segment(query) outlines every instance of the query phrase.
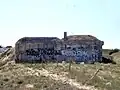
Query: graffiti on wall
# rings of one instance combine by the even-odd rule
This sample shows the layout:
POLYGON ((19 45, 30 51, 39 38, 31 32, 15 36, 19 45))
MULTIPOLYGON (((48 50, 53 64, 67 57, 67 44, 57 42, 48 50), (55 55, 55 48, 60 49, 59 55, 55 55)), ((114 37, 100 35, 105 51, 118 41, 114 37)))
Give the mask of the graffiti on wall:
POLYGON ((36 48, 34 49, 30 49, 26 50, 24 57, 25 59, 26 55, 28 59, 29 57, 29 60, 56 60, 59 54, 59 57, 61 55, 61 51, 59 50, 54 50, 54 48, 44 48, 46 49, 40 48, 36 48), (56 58, 56 56, 57 56, 57 57, 56 58))
POLYGON ((30 49, 26 50, 25 54, 29 57, 30 57, 30 60, 32 58, 38 60, 36 59, 40 60, 40 59, 44 60, 42 59, 47 60, 65 60, 70 57, 74 57, 75 61, 79 61, 77 62, 81 61, 85 61, 92 60, 92 61, 100 59, 100 52, 99 51, 95 51, 95 50, 92 52, 88 50, 78 50, 76 49, 72 50, 74 49, 69 50, 71 49, 67 50, 68 49, 64 50, 56 50, 53 48, 44 48, 46 49, 40 48, 36 48, 34 49, 30 49))
POLYGON ((61 54, 60 50, 54 50, 53 48, 49 49, 45 48, 47 49, 36 48, 38 49, 30 49, 26 50, 27 55, 35 56, 48 55, 61 55, 61 54))

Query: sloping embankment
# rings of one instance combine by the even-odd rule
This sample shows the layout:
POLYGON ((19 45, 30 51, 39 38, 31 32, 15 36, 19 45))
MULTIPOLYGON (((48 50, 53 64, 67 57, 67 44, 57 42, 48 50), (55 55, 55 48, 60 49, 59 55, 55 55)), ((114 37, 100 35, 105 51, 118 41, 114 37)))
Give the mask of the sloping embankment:
POLYGON ((10 48, 4 52, 0 54, 0 67, 4 65, 9 61, 14 60, 14 48, 10 48))

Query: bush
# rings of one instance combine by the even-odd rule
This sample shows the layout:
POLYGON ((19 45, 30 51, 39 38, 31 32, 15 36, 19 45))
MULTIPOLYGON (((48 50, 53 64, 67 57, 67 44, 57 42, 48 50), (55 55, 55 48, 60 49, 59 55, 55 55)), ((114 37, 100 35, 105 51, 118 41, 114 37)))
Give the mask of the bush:
POLYGON ((114 53, 119 52, 119 49, 114 49, 108 54, 111 55, 114 53))

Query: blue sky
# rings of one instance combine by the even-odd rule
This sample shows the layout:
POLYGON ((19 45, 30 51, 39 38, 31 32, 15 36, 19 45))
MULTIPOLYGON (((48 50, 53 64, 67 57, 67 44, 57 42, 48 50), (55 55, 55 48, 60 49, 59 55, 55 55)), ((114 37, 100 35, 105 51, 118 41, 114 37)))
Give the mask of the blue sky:
POLYGON ((14 46, 15 43, 19 38, 27 36, 53 36, 61 38, 63 37, 63 32, 66 31, 68 32, 68 35, 76 35, 74 34, 80 35, 89 34, 95 36, 99 39, 104 41, 105 43, 103 47, 104 48, 120 48, 120 20, 120 0, 0 0, 0 44, 4 46, 10 45, 14 46))

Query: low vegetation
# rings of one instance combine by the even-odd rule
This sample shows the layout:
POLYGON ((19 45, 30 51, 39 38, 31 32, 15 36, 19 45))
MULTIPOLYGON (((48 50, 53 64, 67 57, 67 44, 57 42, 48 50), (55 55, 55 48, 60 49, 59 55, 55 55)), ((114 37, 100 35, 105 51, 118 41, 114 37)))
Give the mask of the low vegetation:
MULTIPOLYGON (((120 90, 120 85, 119 87, 120 81, 120 77, 119 79, 120 73, 120 67, 119 65, 107 64, 103 64, 97 63, 95 64, 82 64, 84 65, 80 64, 72 64, 72 67, 70 72, 69 70, 69 66, 68 64, 62 65, 64 64, 59 64, 57 68, 55 68, 56 66, 56 64, 52 64, 46 65, 45 69, 48 69, 46 70, 53 72, 51 73, 56 73, 61 75, 64 72, 66 72, 66 76, 69 78, 74 79, 78 82, 83 84, 83 86, 88 79, 89 81, 89 77, 90 79, 99 68, 100 70, 97 75, 92 78, 91 80, 86 83, 86 85, 88 85, 93 86, 99 90, 120 90)), ((41 67, 41 65, 39 64, 34 65, 26 64, 27 67, 30 67, 37 68, 37 69, 41 67)))
POLYGON ((69 63, 47 63, 41 64, 37 63, 31 64, 27 63, 21 64, 15 64, 13 57, 14 57, 13 50, 9 50, 11 51, 7 51, 6 54, 2 54, 1 60, 0 63, 0 90, 120 90, 120 52, 114 53, 110 56, 113 56, 113 60, 118 63, 116 64, 104 64, 100 63, 90 64, 78 64, 72 63, 71 65, 71 69, 69 69, 69 63))
POLYGON ((111 55, 120 51, 119 49, 114 49, 108 54, 111 55))

